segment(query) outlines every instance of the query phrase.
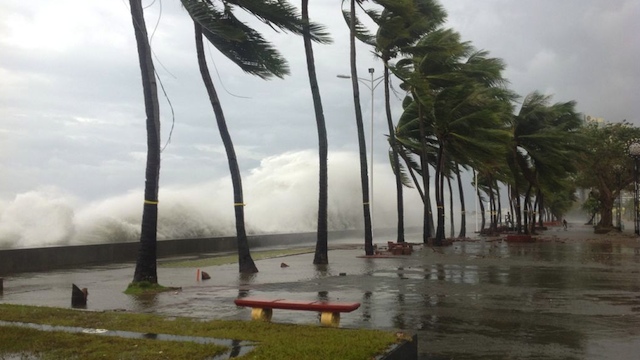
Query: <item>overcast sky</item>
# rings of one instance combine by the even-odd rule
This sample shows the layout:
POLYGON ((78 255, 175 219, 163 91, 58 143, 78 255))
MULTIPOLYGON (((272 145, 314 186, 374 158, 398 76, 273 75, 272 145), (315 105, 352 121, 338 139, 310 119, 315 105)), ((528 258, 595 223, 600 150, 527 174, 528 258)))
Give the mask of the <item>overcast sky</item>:
MULTIPOLYGON (((143 187, 146 145, 145 122, 140 75, 128 1, 36 0, 5 0, 0 3, 0 215, 19 195, 34 191, 64 193, 80 202, 99 201, 138 191, 143 187)), ((580 112, 614 122, 626 119, 638 125, 640 83, 640 24, 640 0, 547 0, 525 1, 487 0, 450 0, 442 2, 449 15, 447 23, 475 46, 505 60, 510 87, 521 96, 535 90, 554 95, 553 101, 576 100, 580 112)), ((243 73, 209 46, 209 61, 225 114, 245 176, 263 170, 267 160, 290 159, 286 154, 306 154, 312 162, 318 139, 308 82, 302 39, 258 26, 288 59, 292 74, 284 79, 265 81, 243 73)), ((177 1, 147 1, 146 14, 157 70, 175 114, 172 139, 162 155, 161 185, 167 187, 191 186, 227 177, 227 165, 214 117, 197 68, 192 23, 177 1)), ((352 95, 349 81, 335 76, 349 73, 348 30, 340 15, 340 1, 310 1, 310 17, 327 26, 334 39, 333 45, 313 45, 332 154, 351 154, 353 173, 331 175, 358 179, 357 146, 352 95)), ((375 90, 374 143, 376 172, 386 170, 386 126, 383 119, 382 87, 375 90)), ((382 74, 382 66, 363 45, 358 48, 359 76, 369 78, 367 68, 374 67, 376 77, 382 74)), ((171 109, 161 92, 163 142, 167 140, 172 124, 171 109)), ((371 100, 370 91, 361 86, 363 111, 368 135, 371 100)), ((399 100, 394 98, 394 117, 400 116, 399 100)))

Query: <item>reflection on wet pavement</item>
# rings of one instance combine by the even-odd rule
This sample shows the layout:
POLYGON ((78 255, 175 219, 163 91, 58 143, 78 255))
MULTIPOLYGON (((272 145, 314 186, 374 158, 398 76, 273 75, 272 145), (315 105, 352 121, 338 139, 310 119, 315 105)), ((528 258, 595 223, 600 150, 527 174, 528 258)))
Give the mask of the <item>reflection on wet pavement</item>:
MULTIPOLYGON (((70 307, 69 283, 89 288, 88 310, 125 310, 210 319, 250 319, 250 310, 236 307, 233 301, 236 297, 253 296, 302 300, 312 299, 362 302, 360 309, 341 318, 341 327, 400 329, 418 333, 420 359, 637 359, 640 352, 640 244, 636 239, 590 239, 585 231, 585 241, 556 239, 523 244, 511 244, 495 239, 456 242, 451 246, 439 249, 418 246, 412 255, 386 259, 357 258, 363 251, 360 246, 331 251, 329 255, 330 264, 324 267, 312 266, 313 253, 286 257, 287 268, 281 268, 282 257, 257 261, 260 272, 249 276, 239 275, 235 264, 202 268, 213 277, 206 281, 196 281, 194 268, 159 268, 159 279, 164 286, 182 287, 179 291, 161 294, 148 298, 135 298, 121 294, 133 275, 132 264, 36 275, 28 274, 6 277, 1 302, 70 307)), ((273 316, 275 322, 316 324, 319 317, 316 313, 275 310, 273 316)), ((342 243, 356 243, 360 239, 350 239, 342 243)), ((409 241, 419 241, 417 236, 409 241)))

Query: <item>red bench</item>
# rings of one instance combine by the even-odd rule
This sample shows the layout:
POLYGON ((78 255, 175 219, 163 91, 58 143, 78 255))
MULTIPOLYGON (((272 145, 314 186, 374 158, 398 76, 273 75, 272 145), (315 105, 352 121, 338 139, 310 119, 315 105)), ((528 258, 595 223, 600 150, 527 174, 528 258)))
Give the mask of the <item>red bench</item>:
POLYGON ((360 307, 360 303, 356 302, 338 302, 316 301, 303 301, 279 299, 274 300, 254 298, 238 298, 233 301, 237 306, 252 307, 252 320, 270 321, 272 316, 272 309, 298 310, 315 311, 321 312, 321 317, 320 321, 322 325, 335 327, 339 326, 340 316, 340 312, 352 312, 360 307))

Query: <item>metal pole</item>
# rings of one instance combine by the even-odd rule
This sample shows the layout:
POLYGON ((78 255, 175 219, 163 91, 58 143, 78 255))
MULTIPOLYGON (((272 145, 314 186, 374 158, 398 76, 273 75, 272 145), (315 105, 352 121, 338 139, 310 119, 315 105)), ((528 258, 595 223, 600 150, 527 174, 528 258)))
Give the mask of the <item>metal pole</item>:
MULTIPOLYGON (((373 173, 374 151, 373 141, 374 137, 374 90, 382 81, 383 76, 382 76, 374 80, 374 68, 369 68, 368 71, 372 77, 370 79, 362 78, 358 77, 358 81, 360 82, 369 88, 371 92, 371 118, 370 151, 370 162, 369 170, 370 184, 369 199, 371 222, 373 229, 374 207, 374 194, 373 196, 374 177, 373 173), (375 84, 376 80, 379 83, 375 84)), ((351 76, 338 74, 337 76, 338 78, 347 79, 351 78, 351 76)))
POLYGON ((633 180, 634 184, 633 207, 634 218, 633 222, 634 224, 633 228, 636 235, 640 235, 640 230, 638 222, 639 221, 638 216, 638 158, 634 156, 633 161, 633 180))
POLYGON ((372 228, 373 230, 374 216, 374 188, 373 190, 374 182, 374 147, 373 143, 374 135, 374 68, 369 68, 369 72, 371 76, 371 119, 370 140, 371 144, 370 145, 371 170, 370 179, 370 202, 371 220, 372 228))
POLYGON ((619 170, 617 174, 618 188, 619 193, 618 196, 617 219, 617 222, 618 230, 622 232, 622 216, 621 209, 622 199, 621 194, 622 196, 621 181, 621 173, 619 170))

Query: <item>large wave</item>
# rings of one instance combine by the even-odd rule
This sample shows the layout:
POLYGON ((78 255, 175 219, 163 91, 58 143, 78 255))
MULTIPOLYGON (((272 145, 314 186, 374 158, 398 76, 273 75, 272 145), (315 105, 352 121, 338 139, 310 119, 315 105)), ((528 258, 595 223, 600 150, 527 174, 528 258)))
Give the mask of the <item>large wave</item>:
MULTIPOLYGON (((84 204, 72 195, 53 188, 42 188, 17 195, 11 201, 0 201, 0 247, 36 247, 40 246, 135 241, 139 238, 143 194, 142 188, 131 190, 121 195, 84 204)), ((317 226, 318 191, 318 153, 311 150, 285 153, 262 160, 259 166, 243 176, 243 181, 247 232, 253 234, 315 231, 317 226)), ((162 185, 162 173, 159 200, 158 238, 163 239, 226 236, 235 234, 231 179, 226 177, 195 185, 162 185)), ((359 162, 357 154, 346 152, 331 152, 329 158, 329 230, 338 230, 363 228, 359 162)), ((393 175, 387 163, 375 164, 374 183, 374 228, 392 227, 396 225, 395 186, 393 175)), ((412 189, 405 189, 406 225, 420 225, 422 215, 419 195, 412 189)))

